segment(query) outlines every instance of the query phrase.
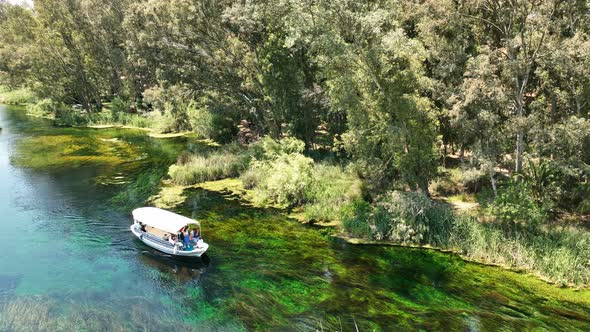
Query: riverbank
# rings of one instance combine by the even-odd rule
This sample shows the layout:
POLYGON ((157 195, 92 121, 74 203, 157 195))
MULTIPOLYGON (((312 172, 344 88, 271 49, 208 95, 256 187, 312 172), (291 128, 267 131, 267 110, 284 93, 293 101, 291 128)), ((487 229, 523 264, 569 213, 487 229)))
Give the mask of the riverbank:
MULTIPOLYGON (((466 213, 455 212, 453 218, 442 232, 437 234, 438 240, 431 239, 424 243, 419 244, 370 239, 351 235, 345 231, 341 220, 336 219, 326 222, 310 222, 317 226, 333 227, 335 231, 332 235, 351 244, 395 246, 438 250, 445 253, 454 254, 467 261, 498 267, 513 271, 530 274, 546 282, 564 287, 581 288, 588 288, 590 281, 588 273, 589 265, 583 258, 588 256, 588 250, 584 244, 590 242, 590 235, 582 230, 570 228, 546 229, 532 235, 515 229, 508 232, 490 223, 484 223, 466 213)), ((151 197, 148 201, 158 207, 172 209, 185 203, 185 192, 196 188, 219 193, 238 200, 243 204, 259 208, 267 208, 279 211, 285 216, 303 223, 310 223, 301 208, 285 209, 275 205, 261 204, 255 200, 253 190, 245 188, 240 178, 227 178, 221 180, 204 182, 194 185, 182 186, 173 184, 170 180, 164 181, 159 193, 151 197)))
MULTIPOLYGON (((584 243, 590 243, 588 233, 576 228, 547 229, 531 234, 527 231, 516 229, 506 229, 492 223, 485 223, 464 213, 455 213, 452 217, 438 220, 429 226, 430 220, 412 221, 413 225, 402 224, 404 228, 412 225, 411 231, 424 230, 417 234, 420 241, 408 241, 401 237, 399 241, 391 241, 375 235, 378 225, 376 221, 351 219, 347 225, 343 223, 336 209, 323 215, 331 215, 329 219, 311 219, 305 204, 289 208, 271 199, 267 193, 244 187, 244 178, 233 177, 214 181, 203 181, 193 185, 182 186, 169 181, 164 182, 160 191, 149 200, 152 204, 165 208, 173 208, 184 202, 183 191, 197 188, 232 195, 244 203, 254 207, 276 209, 289 218, 305 223, 336 228, 340 237, 351 243, 399 245, 413 247, 434 248, 454 253, 469 261, 495 265, 509 269, 529 272, 549 282, 572 287, 587 287, 589 282, 588 250, 584 243), (429 228, 437 228, 436 232, 430 232, 429 228)), ((271 165, 269 174, 292 174, 289 161, 302 159, 289 154, 287 162, 281 161, 281 170, 275 169, 271 165)), ((393 217, 388 217, 386 228, 381 234, 391 234, 399 224, 392 224, 393 217)), ((121 128, 132 128, 132 126, 93 125, 85 127, 98 129, 121 128)), ((205 167, 212 177, 227 176, 222 170, 218 175, 210 165, 205 167)), ((329 197, 321 206, 330 206, 335 197, 329 197)), ((225 164, 229 159, 220 153, 220 165, 225 164)), ((87 157, 72 156, 67 160, 87 160, 87 157)), ((432 216, 442 215, 442 212, 433 207, 432 216)), ((328 183, 338 182, 332 177, 324 181, 328 183)), ((314 182, 323 180, 308 174, 314 182)), ((182 166, 188 170, 195 165, 187 164, 182 166)), ((177 133, 159 137, 178 137, 177 133)), ((308 172, 297 168, 295 174, 308 172)), ((279 194, 282 190, 280 184, 275 190, 279 194)), ((209 141, 202 141, 208 145, 216 145, 209 141)), ((342 190, 332 190, 341 196, 342 190)), ((240 174, 248 167, 240 167, 240 174)), ((149 133, 147 128, 134 128, 142 130, 149 133)), ((46 157, 37 163, 44 164, 46 157)), ((341 179, 340 175, 335 179, 341 179)))
MULTIPOLYGON (((45 331, 73 324, 91 330, 158 328, 178 324, 187 331, 202 329, 240 331, 296 329, 300 330, 361 331, 477 329, 484 331, 504 328, 520 330, 584 330, 590 322, 590 292, 556 287, 529 276, 465 261, 454 255, 428 250, 379 245, 351 245, 330 236, 331 230, 303 226, 277 209, 255 207, 228 191, 221 193, 211 190, 229 188, 240 183, 206 183, 208 189, 188 188, 181 191, 184 202, 170 209, 202 222, 204 237, 211 246, 207 263, 198 265, 169 259, 135 241, 128 231, 130 210, 144 204, 168 169, 186 147, 186 139, 155 140, 138 131, 113 129, 91 130, 51 126, 49 122, 27 117, 19 109, 0 107, 0 125, 5 129, 0 138, 0 177, 5 185, 0 187, 0 209, 5 217, 0 228, 7 238, 0 245, 7 255, 0 262, 4 301, 0 306, 0 330, 19 330, 31 325, 45 331), (32 257, 37 261, 33 266, 18 264, 32 257), (46 157, 46 164, 35 163, 35 156, 46 157), (22 247, 23 240, 36 245, 22 247), (26 310, 33 302, 35 311, 26 310)), ((193 151, 215 151, 211 147, 193 144, 193 151)))
POLYGON ((66 105, 49 99, 43 99, 39 100, 32 91, 26 88, 22 88, 11 90, 4 86, 0 86, 0 104, 13 105, 21 106, 25 108, 25 113, 29 116, 51 120, 55 125, 69 127, 82 128, 103 129, 118 128, 143 130, 149 132, 149 137, 160 138, 170 138, 186 136, 193 133, 189 131, 169 132, 161 132, 157 130, 157 119, 144 114, 134 113, 129 112, 129 107, 126 105, 121 105, 121 101, 109 102, 105 102, 102 110, 94 112, 88 112, 83 110, 77 109, 70 105, 66 105))

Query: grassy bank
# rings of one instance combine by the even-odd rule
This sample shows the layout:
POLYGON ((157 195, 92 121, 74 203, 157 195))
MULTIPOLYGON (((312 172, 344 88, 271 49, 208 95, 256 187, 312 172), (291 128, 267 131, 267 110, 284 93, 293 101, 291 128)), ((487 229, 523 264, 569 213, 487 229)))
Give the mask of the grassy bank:
POLYGON ((304 147, 302 142, 294 139, 284 139, 279 142, 266 137, 258 142, 247 147, 230 144, 208 154, 189 155, 179 158, 178 163, 170 167, 169 172, 171 183, 181 186, 195 185, 208 181, 240 177, 242 187, 248 190, 248 200, 258 206, 270 206, 282 209, 301 211, 303 219, 317 221, 330 221, 336 219, 342 206, 363 196, 363 184, 357 175, 350 169, 334 163, 324 162, 318 163, 303 154, 304 147))
MULTIPOLYGON (((465 194, 453 178, 450 185, 438 183, 440 193, 446 185, 449 197, 445 200, 433 200, 418 192, 392 191, 375 197, 369 202, 365 198, 363 183, 350 168, 324 162, 317 162, 303 155, 303 148, 297 141, 265 139, 247 148, 223 148, 207 155, 193 155, 182 158, 169 169, 169 180, 160 193, 152 198, 153 203, 162 207, 173 207, 183 202, 185 188, 198 187, 213 191, 236 194, 246 202, 258 207, 277 208, 304 222, 329 222, 339 228, 343 237, 365 242, 436 248, 456 253, 468 260, 531 272, 545 280, 564 285, 582 287, 590 285, 590 233, 580 228, 551 226, 539 224, 508 222, 490 215, 495 209, 482 209, 471 194, 465 194), (469 209, 457 212, 453 207, 461 197, 473 198, 469 209)), ((479 200, 490 199, 490 193, 485 192, 477 195, 479 200)), ((468 181, 464 181, 463 187, 474 186, 468 181)), ((457 179, 456 172, 450 172, 457 179)))
POLYGON ((155 116, 149 116, 142 114, 128 112, 129 105, 125 104, 118 100, 110 102, 105 102, 101 111, 92 112, 88 112, 63 103, 46 98, 44 99, 38 99, 32 90, 25 88, 11 89, 5 86, 0 86, 0 104, 17 105, 26 105, 26 109, 27 115, 35 117, 45 118, 53 120, 56 125, 65 126, 94 127, 112 127, 114 126, 136 128, 155 128, 158 121, 155 116))
POLYGON ((342 224, 345 232, 354 237, 402 245, 431 247, 455 252, 467 259, 488 264, 494 264, 513 269, 529 271, 545 279, 559 284, 583 287, 590 285, 590 234, 585 230, 573 227, 525 227, 521 225, 491 222, 482 222, 473 215, 455 212, 445 204, 433 201, 418 193, 391 192, 372 205, 362 202, 349 206, 343 216, 342 224))

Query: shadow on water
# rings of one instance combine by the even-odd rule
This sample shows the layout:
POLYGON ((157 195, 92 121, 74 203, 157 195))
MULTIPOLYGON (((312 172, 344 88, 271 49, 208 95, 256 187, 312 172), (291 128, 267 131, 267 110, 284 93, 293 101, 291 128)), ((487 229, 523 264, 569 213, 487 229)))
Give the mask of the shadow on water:
POLYGON ((200 283, 200 277, 206 273, 210 263, 210 258, 206 254, 199 258, 180 258, 169 255, 148 247, 144 245, 144 249, 140 255, 139 260, 147 266, 158 269, 160 272, 169 274, 174 277, 177 282, 182 283, 191 283, 197 285, 200 283))

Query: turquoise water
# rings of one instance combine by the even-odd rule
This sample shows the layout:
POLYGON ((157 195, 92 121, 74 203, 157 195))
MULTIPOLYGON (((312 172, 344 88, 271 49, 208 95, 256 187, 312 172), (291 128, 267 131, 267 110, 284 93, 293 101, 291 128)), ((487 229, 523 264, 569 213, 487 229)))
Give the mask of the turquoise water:
POLYGON ((210 148, 186 138, 154 139, 140 131, 116 129, 82 129, 53 127, 49 121, 26 117, 22 108, 0 106, 0 276, 0 330, 196 330, 266 330, 327 331, 456 330, 465 331, 528 330, 587 330, 590 325, 590 292, 556 288, 532 277, 478 264, 467 263, 453 256, 432 251, 376 246, 352 246, 332 238, 327 230, 303 226, 274 210, 252 208, 233 195, 197 189, 186 190, 187 201, 176 211, 202 220, 205 239, 211 246, 204 260, 178 261, 154 251, 135 240, 129 231, 130 209, 142 205, 149 196, 157 192, 161 177, 184 149, 199 152, 210 148))

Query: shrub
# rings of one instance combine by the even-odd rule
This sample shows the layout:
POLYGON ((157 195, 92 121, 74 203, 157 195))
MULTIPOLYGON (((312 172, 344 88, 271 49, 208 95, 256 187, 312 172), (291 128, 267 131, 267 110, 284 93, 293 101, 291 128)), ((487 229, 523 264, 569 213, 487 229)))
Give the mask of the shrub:
POLYGON ((55 121, 54 121, 56 125, 65 126, 77 126, 88 125, 89 120, 88 116, 84 115, 79 111, 70 107, 64 107, 56 109, 55 116, 55 121))
POLYGON ((45 98, 33 104, 27 105, 27 114, 32 116, 41 117, 55 117, 58 112, 62 109, 68 108, 62 103, 54 101, 48 98, 45 98))
MULTIPOLYGON (((408 244, 441 243, 442 239, 441 234, 449 233, 453 217, 452 213, 449 208, 431 200, 426 195, 416 192, 407 192, 393 191, 383 196, 378 200, 377 207, 378 211, 376 214, 380 219, 388 219, 390 226, 389 234, 377 234, 376 237, 388 239, 397 243, 408 244)), ((384 223, 384 220, 379 220, 379 223, 384 223)))
POLYGON ((302 141, 292 138, 285 138, 278 141, 266 136, 250 147, 250 152, 254 159, 250 167, 242 176, 243 187, 255 189, 253 197, 255 202, 265 204, 275 204, 281 207, 287 207, 299 205, 305 203, 304 210, 307 220, 333 220, 338 218, 340 207, 362 196, 363 186, 362 182, 352 170, 345 170, 340 166, 324 164, 314 164, 312 159, 303 155, 304 145, 302 141))
POLYGON ((285 154, 278 157, 270 162, 262 161, 252 161, 251 170, 260 174, 259 179, 260 181, 255 185, 253 198, 256 203, 268 204, 269 203, 275 204, 281 207, 287 207, 300 204, 305 201, 305 192, 312 180, 312 174, 313 160, 300 154, 285 154))
POLYGON ((134 127, 145 128, 151 128, 154 124, 151 119, 139 114, 121 113, 117 114, 116 122, 120 124, 134 127))
POLYGON ((538 206, 529 187, 523 181, 511 180, 503 186, 494 199, 490 207, 490 212, 499 220, 505 223, 518 223, 525 224, 529 226, 535 226, 547 219, 547 211, 543 206, 538 206))
POLYGON ((110 105, 110 109, 111 113, 113 116, 113 118, 117 118, 118 115, 121 114, 129 113, 132 103, 119 97, 115 97, 111 102, 110 105))
POLYGON ((372 206, 366 202, 357 200, 343 207, 342 212, 342 223, 344 230, 353 236, 380 240, 387 239, 395 243, 408 244, 429 245, 457 252, 470 259, 487 263, 496 264, 534 271, 552 280, 564 284, 587 285, 590 281, 590 234, 584 230, 573 228, 526 228, 510 223, 481 223, 474 217, 466 215, 456 215, 448 208, 437 203, 418 193, 392 192, 380 198, 378 202, 372 206))
POLYGON ((191 101, 187 106, 187 111, 188 121, 193 131, 197 136, 210 139, 214 138, 216 131, 213 114, 209 110, 206 106, 200 105, 193 101, 191 101))
POLYGON ((467 169, 461 173, 461 181, 464 189, 468 192, 474 193, 479 191, 483 187, 488 184, 489 178, 486 173, 479 169, 471 168, 473 169, 467 169))
POLYGON ((261 169, 256 168, 251 166, 251 167, 246 170, 246 171, 242 173, 241 178, 242 183, 245 189, 251 189, 255 187, 261 183, 266 175, 265 172, 261 171, 261 169))
POLYGON ((165 89, 160 87, 151 88, 144 91, 144 100, 157 111, 155 117, 154 121, 156 125, 154 129, 161 133, 179 132, 183 131, 190 130, 190 125, 187 113, 187 109, 191 102, 191 93, 185 86, 176 85, 165 89))

